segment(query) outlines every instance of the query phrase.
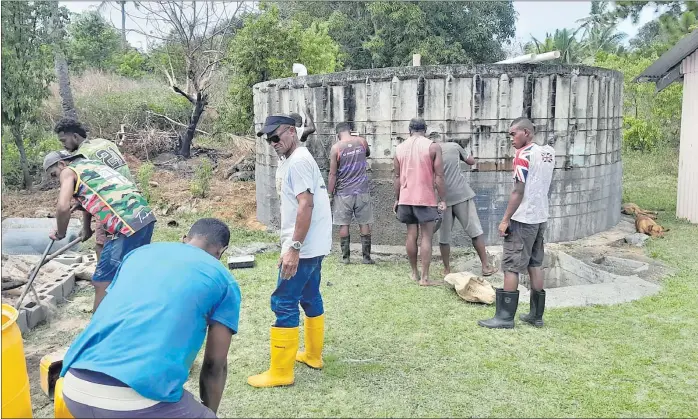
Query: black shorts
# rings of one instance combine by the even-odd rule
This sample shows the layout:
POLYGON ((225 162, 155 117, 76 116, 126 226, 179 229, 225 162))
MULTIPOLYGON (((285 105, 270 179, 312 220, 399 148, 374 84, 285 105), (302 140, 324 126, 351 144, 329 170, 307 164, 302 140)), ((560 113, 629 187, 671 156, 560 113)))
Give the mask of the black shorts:
POLYGON ((397 210, 397 218, 401 223, 408 224, 424 224, 428 222, 432 222, 440 219, 440 215, 436 207, 404 205, 398 205, 397 210))
POLYGON ((502 270, 506 272, 526 273, 529 267, 541 267, 544 260, 544 235, 546 228, 546 223, 534 224, 526 224, 511 220, 509 228, 510 232, 504 239, 503 247, 502 270))

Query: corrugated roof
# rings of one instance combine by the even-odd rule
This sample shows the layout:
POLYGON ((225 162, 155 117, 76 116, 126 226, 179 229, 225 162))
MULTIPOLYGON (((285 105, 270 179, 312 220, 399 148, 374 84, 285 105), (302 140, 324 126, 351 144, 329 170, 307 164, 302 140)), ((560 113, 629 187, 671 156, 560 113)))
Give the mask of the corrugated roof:
POLYGON ((698 49, 698 30, 694 30, 693 32, 687 35, 677 42, 676 45, 666 52, 642 73, 633 80, 636 82, 645 82, 652 81, 656 82, 666 75, 679 64, 688 56, 698 49))

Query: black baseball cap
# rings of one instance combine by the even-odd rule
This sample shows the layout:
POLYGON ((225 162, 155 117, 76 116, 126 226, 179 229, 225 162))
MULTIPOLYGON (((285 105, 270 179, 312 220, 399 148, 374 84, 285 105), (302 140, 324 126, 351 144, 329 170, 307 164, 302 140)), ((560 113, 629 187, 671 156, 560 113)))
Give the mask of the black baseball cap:
POLYGON ((269 134, 273 132, 281 125, 285 125, 296 126, 296 121, 292 118, 288 116, 282 115, 272 115, 267 117, 261 130, 257 132, 257 136, 260 137, 265 134, 269 134))

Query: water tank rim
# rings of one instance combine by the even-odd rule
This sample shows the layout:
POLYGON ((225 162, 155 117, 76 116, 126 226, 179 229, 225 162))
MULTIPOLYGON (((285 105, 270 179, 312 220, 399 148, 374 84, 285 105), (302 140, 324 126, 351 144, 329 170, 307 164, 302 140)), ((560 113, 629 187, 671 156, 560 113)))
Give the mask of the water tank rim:
POLYGON ((302 86, 308 84, 320 85, 324 84, 333 85, 338 85, 370 79, 377 80, 393 78, 415 78, 419 77, 432 78, 446 77, 450 75, 465 76, 478 74, 483 75, 523 74, 560 75, 606 76, 622 80, 624 76, 619 71, 600 67, 581 65, 547 64, 538 63, 534 64, 479 64, 471 65, 461 64, 408 67, 391 67, 372 69, 349 70, 340 72, 274 79, 255 84, 253 89, 258 89, 277 86, 287 87, 291 84, 302 86))

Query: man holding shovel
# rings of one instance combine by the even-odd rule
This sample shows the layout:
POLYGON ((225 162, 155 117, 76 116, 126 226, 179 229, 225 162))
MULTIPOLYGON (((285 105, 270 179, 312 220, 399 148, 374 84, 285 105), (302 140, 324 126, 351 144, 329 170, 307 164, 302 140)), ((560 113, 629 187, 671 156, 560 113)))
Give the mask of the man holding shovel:
POLYGON ((92 280, 95 291, 94 310, 96 310, 106 293, 106 289, 113 279, 124 256, 134 249, 150 243, 156 218, 145 199, 140 193, 134 183, 111 168, 98 161, 85 159, 82 155, 72 155, 64 150, 47 153, 43 165, 46 174, 60 180, 60 187, 56 213, 57 229, 48 236, 54 240, 60 240, 65 237, 71 214, 71 201, 74 197, 83 211, 83 241, 89 239, 92 234, 90 224, 93 216, 106 231, 107 239, 101 257, 97 264, 92 280))
MULTIPOLYGON (((80 122, 70 118, 61 118, 54 127, 54 131, 66 150, 73 154, 80 154, 90 160, 100 161, 118 172, 130 181, 134 181, 125 159, 115 144, 108 140, 100 138, 87 139, 87 132, 80 122)), ((105 243, 107 239, 106 232, 101 223, 95 223, 95 251, 98 261, 105 243)))

